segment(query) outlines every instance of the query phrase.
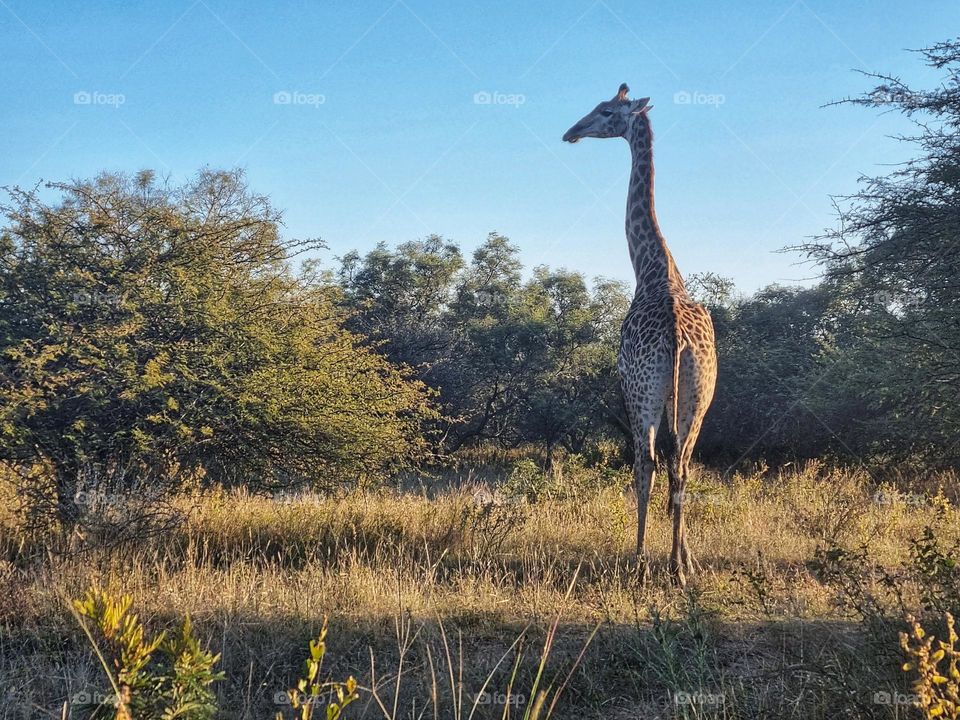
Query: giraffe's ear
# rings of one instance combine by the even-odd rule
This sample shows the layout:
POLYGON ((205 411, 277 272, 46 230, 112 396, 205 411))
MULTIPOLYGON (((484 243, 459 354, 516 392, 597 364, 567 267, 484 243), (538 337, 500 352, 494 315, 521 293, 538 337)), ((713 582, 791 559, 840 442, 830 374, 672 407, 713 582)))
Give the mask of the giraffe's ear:
POLYGON ((630 114, 638 114, 642 112, 648 112, 653 106, 648 105, 650 98, 648 97, 636 100, 630 103, 630 114))

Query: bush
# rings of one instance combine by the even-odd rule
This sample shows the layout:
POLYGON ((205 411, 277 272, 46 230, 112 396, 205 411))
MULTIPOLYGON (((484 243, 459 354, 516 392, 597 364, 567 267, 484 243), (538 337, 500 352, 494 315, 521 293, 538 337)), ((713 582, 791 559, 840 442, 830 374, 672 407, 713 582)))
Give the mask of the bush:
POLYGON ((74 601, 73 608, 99 657, 108 676, 113 694, 82 693, 74 701, 94 717, 104 717, 112 713, 117 720, 158 720, 176 717, 186 720, 211 720, 217 712, 216 700, 211 688, 214 682, 223 678, 223 674, 213 671, 219 656, 202 649, 194 636, 188 615, 176 633, 168 636, 164 632, 148 638, 138 617, 130 613, 131 599, 127 597, 116 600, 104 592, 90 589, 82 600, 74 601), (101 638, 99 644, 84 620, 89 620, 101 638))
POLYGON ((508 478, 497 487, 498 493, 506 499, 533 502, 542 499, 556 499, 579 498, 595 495, 607 488, 623 489, 633 480, 629 471, 603 466, 588 466, 582 456, 571 454, 555 459, 549 472, 542 470, 536 462, 530 459, 524 459, 517 462, 508 478))
POLYGON ((375 478, 424 453, 420 421, 433 417, 426 389, 346 330, 336 306, 337 291, 307 263, 299 275, 290 266, 298 254, 318 244, 280 239, 280 217, 266 198, 248 190, 241 174, 205 171, 183 187, 159 186, 146 171, 135 178, 105 174, 92 181, 48 186, 62 193, 59 204, 44 203, 36 192, 14 190, 3 210, 8 223, 0 232, 0 461, 46 469, 53 483, 44 497, 63 523, 74 524, 79 514, 75 496, 85 471, 115 477, 118 466, 130 481, 165 486, 200 472, 208 481, 262 485, 320 484, 333 478, 375 478))
POLYGON ((906 672, 914 671, 917 677, 912 686, 917 698, 917 703, 927 719, 942 718, 946 720, 957 720, 960 715, 960 649, 957 645, 958 638, 953 616, 949 613, 945 613, 946 639, 936 642, 936 650, 934 646, 935 637, 926 633, 918 621, 912 616, 906 617, 911 630, 900 634, 901 647, 908 659, 902 668, 906 672))

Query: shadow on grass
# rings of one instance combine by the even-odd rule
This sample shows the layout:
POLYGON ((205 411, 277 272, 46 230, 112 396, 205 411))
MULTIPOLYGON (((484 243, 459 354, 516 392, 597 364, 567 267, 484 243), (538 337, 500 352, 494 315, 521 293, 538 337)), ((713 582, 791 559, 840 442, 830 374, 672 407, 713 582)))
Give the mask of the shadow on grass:
MULTIPOLYGON (((879 666, 866 654, 871 642, 860 625, 846 621, 721 623, 694 606, 675 619, 655 618, 632 624, 603 624, 566 687, 553 718, 908 718, 907 708, 895 705, 910 694, 897 667, 879 666)), ((340 681, 353 674, 365 690, 346 717, 384 718, 384 713, 368 690, 374 685, 391 716, 396 696, 397 717, 431 717, 434 692, 439 718, 467 717, 476 705, 474 718, 501 718, 508 703, 511 717, 523 717, 549 625, 549 617, 528 626, 502 621, 492 613, 467 612, 445 616, 441 625, 436 618, 390 617, 331 617, 324 674, 340 681), (508 695, 515 661, 516 675, 508 695), (402 669, 398 693, 397 670, 402 669)), ((309 640, 317 635, 322 624, 323 608, 307 608, 300 615, 237 614, 194 618, 199 635, 221 658, 219 666, 228 677, 216 686, 222 718, 272 718, 286 707, 283 693, 301 674, 309 640)), ((78 630, 57 622, 34 637, 16 637, 5 628, 0 663, 0 681, 7 690, 4 718, 36 717, 41 708, 55 717, 76 692, 108 690, 95 658, 78 630)), ((593 630, 581 623, 560 623, 546 666, 545 687, 559 688, 593 630)), ((149 621, 156 628, 174 626, 179 618, 161 617, 149 621)))

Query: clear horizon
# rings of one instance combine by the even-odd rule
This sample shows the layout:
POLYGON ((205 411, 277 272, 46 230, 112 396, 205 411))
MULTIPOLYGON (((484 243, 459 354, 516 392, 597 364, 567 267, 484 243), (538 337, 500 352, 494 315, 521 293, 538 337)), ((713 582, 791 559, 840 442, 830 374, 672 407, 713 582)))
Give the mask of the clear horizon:
POLYGON ((508 236, 519 246, 527 269, 542 263, 632 283, 622 227, 630 155, 622 140, 587 140, 570 147, 559 141, 565 129, 626 81, 633 97, 651 96, 657 177, 656 200, 661 226, 683 274, 711 271, 730 277, 747 293, 773 282, 801 282, 816 272, 793 254, 776 252, 834 224, 830 196, 853 193, 859 176, 883 174, 912 151, 890 137, 911 127, 902 117, 854 107, 821 107, 874 86, 855 70, 891 73, 921 87, 938 84, 940 77, 908 51, 946 39, 960 17, 956 4, 931 1, 922 12, 890 1, 837 7, 813 0, 657 7, 602 0, 516 6, 510 3, 458 6, 422 0, 364 2, 342 8, 293 1, 266 5, 195 0, 139 7, 101 0, 84 4, 0 0, 0 31, 4 61, 0 185, 18 185, 150 168, 179 182, 203 167, 244 167, 253 190, 269 195, 283 212, 289 237, 321 237, 329 247, 324 260, 383 241, 392 246, 433 233, 458 241, 468 254, 493 230, 508 236))

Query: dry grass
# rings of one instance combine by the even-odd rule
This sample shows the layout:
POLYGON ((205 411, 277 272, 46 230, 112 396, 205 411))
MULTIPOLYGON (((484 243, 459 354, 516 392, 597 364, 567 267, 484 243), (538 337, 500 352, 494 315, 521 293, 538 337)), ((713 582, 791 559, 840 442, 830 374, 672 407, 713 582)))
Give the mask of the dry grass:
MULTIPOLYGON (((24 536, 15 513, 7 509, 1 521, 0 687, 8 693, 0 718, 55 716, 76 691, 103 686, 95 661, 64 604, 91 585, 130 595, 148 626, 163 627, 189 612, 199 632, 217 653, 229 678, 217 687, 223 717, 268 718, 278 710, 273 698, 297 676, 307 642, 330 617, 328 669, 336 678, 352 674, 369 687, 373 657, 383 695, 392 696, 404 633, 409 633, 397 717, 418 717, 432 693, 429 663, 446 663, 441 631, 446 630, 453 666, 462 667, 464 693, 476 693, 501 656, 528 625, 514 691, 521 694, 535 673, 539 649, 553 617, 562 616, 547 675, 562 680, 594 625, 602 627, 566 691, 556 717, 837 717, 829 685, 811 667, 829 668, 861 647, 856 624, 833 604, 834 589, 817 578, 809 564, 819 546, 867 547, 876 560, 890 567, 906 560, 910 540, 935 521, 936 507, 950 504, 887 491, 878 503, 872 483, 863 474, 811 466, 789 472, 735 477, 726 482, 704 470, 688 494, 690 541, 702 569, 689 593, 673 588, 666 573, 669 533, 663 485, 657 487, 647 539, 655 562, 653 582, 639 587, 634 570, 635 505, 632 495, 614 488, 531 504, 483 504, 490 491, 475 472, 410 485, 418 489, 355 493, 336 498, 307 496, 275 500, 234 492, 207 493, 177 500, 186 518, 178 529, 133 545, 69 554, 50 554, 24 536)), ((870 717, 903 717, 904 708, 869 706, 875 687, 857 688, 870 717)), ((349 709, 348 717, 384 717, 368 694, 349 709)), ((493 675, 490 692, 502 692, 511 674, 512 655, 493 675)), ((955 541, 960 518, 951 504, 942 523, 955 541)), ((476 717, 501 717, 504 707, 493 702, 479 705, 476 717)), ((458 688, 440 687, 440 707, 451 708, 458 688)))

